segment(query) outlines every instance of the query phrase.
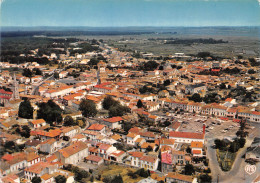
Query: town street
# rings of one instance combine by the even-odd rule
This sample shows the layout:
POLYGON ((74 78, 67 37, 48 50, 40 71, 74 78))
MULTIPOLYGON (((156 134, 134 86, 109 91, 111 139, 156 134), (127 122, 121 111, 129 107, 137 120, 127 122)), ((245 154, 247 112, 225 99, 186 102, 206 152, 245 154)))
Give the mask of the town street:
MULTIPOLYGON (((212 171, 212 182, 230 183, 243 182, 252 182, 252 180, 256 177, 255 173, 251 175, 251 176, 245 173, 244 169, 247 163, 245 163, 244 158, 241 157, 245 154, 247 147, 249 147, 250 146, 253 140, 259 133, 259 129, 255 128, 250 134, 247 138, 247 141, 244 147, 238 151, 236 158, 231 170, 228 172, 223 172, 219 166, 217 159, 216 152, 216 151, 213 147, 215 138, 210 138, 208 139, 206 144, 207 148, 207 154, 209 158, 209 164, 212 171)), ((259 172, 260 167, 258 163, 257 167, 257 171, 255 172, 259 172)))

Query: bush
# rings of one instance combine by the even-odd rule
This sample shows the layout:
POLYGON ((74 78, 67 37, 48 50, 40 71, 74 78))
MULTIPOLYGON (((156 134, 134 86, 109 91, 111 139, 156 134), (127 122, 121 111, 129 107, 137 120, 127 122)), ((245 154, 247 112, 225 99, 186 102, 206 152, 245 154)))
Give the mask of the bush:
POLYGON ((238 142, 240 146, 240 148, 243 148, 246 142, 245 138, 240 138, 238 141, 238 142))
POLYGON ((149 176, 149 172, 147 171, 143 168, 139 169, 134 173, 142 177, 147 178, 149 176))
POLYGON ((195 172, 194 168, 192 164, 186 164, 184 168, 184 174, 187 175, 191 175, 195 172))
POLYGON ((212 179, 212 177, 207 174, 202 174, 201 176, 200 174, 199 181, 201 183, 211 183, 212 179))
POLYGON ((227 145, 224 141, 219 139, 215 139, 214 144, 215 142, 215 146, 217 149, 224 150, 225 149, 227 145))
POLYGON ((205 173, 211 173, 211 169, 210 168, 204 169, 203 173, 204 172, 205 173))

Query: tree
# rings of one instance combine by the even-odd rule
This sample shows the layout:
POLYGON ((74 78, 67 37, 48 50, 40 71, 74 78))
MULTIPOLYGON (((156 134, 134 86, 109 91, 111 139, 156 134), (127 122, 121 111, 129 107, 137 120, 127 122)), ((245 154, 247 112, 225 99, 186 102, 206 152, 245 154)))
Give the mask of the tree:
POLYGON ((25 125, 22 127, 21 135, 22 137, 29 138, 30 136, 31 128, 30 130, 29 126, 25 125))
POLYGON ((99 61, 96 57, 92 57, 88 63, 89 66, 94 66, 98 64, 99 62, 99 61))
POLYGON ((169 79, 165 80, 163 85, 166 86, 170 85, 170 83, 171 83, 169 79))
POLYGON ((220 89, 226 89, 226 85, 223 83, 222 82, 219 86, 220 89))
POLYGON ((178 65, 173 64, 171 66, 173 69, 178 67, 176 66, 178 65))
POLYGON ((63 125, 66 126, 71 126, 75 125, 75 123, 72 117, 68 115, 68 117, 67 115, 64 119, 64 121, 63 125))
POLYGON ((132 124, 129 122, 124 122, 123 127, 125 132, 127 132, 132 128, 132 124))
POLYGON ((34 68, 33 71, 35 74, 36 75, 42 75, 42 71, 38 68, 34 68))
POLYGON ((139 169, 134 173, 142 177, 147 178, 149 175, 149 173, 143 168, 139 169))
POLYGON ((30 102, 26 97, 23 102, 20 103, 19 107, 18 116, 22 118, 31 119, 33 118, 33 107, 32 107, 30 102))
POLYGON ((206 95, 203 99, 204 102, 207 103, 218 103, 221 98, 221 96, 216 93, 210 93, 206 95))
POLYGON ((191 175, 195 172, 194 168, 192 164, 186 164, 184 168, 184 174, 187 175, 191 175))
POLYGON ((211 56, 210 52, 199 52, 197 55, 197 56, 202 58, 209 57, 211 56))
POLYGON ((139 99, 137 103, 137 107, 140 108, 144 107, 143 106, 143 104, 141 100, 139 99))
POLYGON ((260 65, 259 61, 258 63, 254 58, 250 58, 248 59, 252 67, 257 66, 259 66, 260 65))
POLYGON ((4 144, 4 148, 9 149, 14 149, 16 145, 13 141, 8 141, 4 144))
POLYGON ((96 104, 92 101, 91 100, 83 99, 80 104, 79 106, 79 110, 82 111, 83 116, 88 117, 92 117, 96 116, 97 112, 98 112, 96 108, 96 104))
POLYGON ((226 146, 227 145, 224 141, 219 139, 215 139, 215 141, 214 141, 216 149, 218 149, 223 150, 226 146))
POLYGON ((93 182, 94 182, 94 178, 95 177, 91 176, 90 181, 93 182))
POLYGON ((157 68, 159 64, 155 61, 147 61, 149 62, 145 62, 142 68, 142 70, 148 71, 152 71, 156 69, 157 68))
POLYGON ((240 148, 238 143, 234 141, 234 142, 231 143, 229 149, 229 151, 233 153, 238 151, 239 149, 240 148))
POLYGON ((243 148, 246 142, 245 138, 239 138, 238 141, 240 148, 243 148))
POLYGON ((248 74, 255 74, 256 73, 254 69, 249 69, 248 72, 248 74))
POLYGON ((201 102, 202 101, 202 97, 201 99, 200 94, 196 93, 195 93, 188 99, 193 101, 196 102, 201 102))
POLYGON ((186 148, 186 152, 190 154, 191 154, 191 148, 189 146, 186 148))
POLYGON ((36 176, 32 178, 31 182, 34 183, 41 183, 41 178, 36 176))
POLYGON ((146 149, 147 152, 149 152, 153 151, 153 148, 149 145, 146 149))
POLYGON ((123 183, 123 179, 121 175, 119 174, 120 175, 116 175, 111 181, 111 183, 123 183))
POLYGON ((109 109, 109 116, 112 117, 118 116, 122 116, 131 111, 130 110, 127 106, 122 106, 120 103, 119 105, 111 106, 109 109))
POLYGON ((245 131, 246 125, 246 121, 244 120, 243 119, 240 123, 240 127, 236 133, 237 137, 244 138, 249 134, 247 133, 249 132, 245 131))
POLYGON ((57 79, 61 78, 59 77, 59 73, 57 72, 54 73, 54 78, 57 79))
POLYGON ((118 105, 119 103, 119 102, 115 100, 110 96, 106 96, 108 97, 105 97, 102 103, 103 108, 107 110, 112 106, 118 105))
POLYGON ((241 55, 236 56, 239 58, 237 59, 243 59, 243 56, 241 55))
POLYGON ((53 122, 58 122, 58 123, 62 121, 62 115, 61 117, 62 109, 56 103, 51 100, 50 100, 46 103, 43 102, 38 105, 39 106, 39 110, 37 112, 37 118, 39 119, 43 119, 48 123, 51 125, 53 125, 53 122))
POLYGON ((177 70, 182 69, 182 66, 177 66, 176 70, 177 68, 177 70))
POLYGON ((23 70, 22 76, 23 74, 23 76, 31 78, 33 75, 32 71, 30 69, 26 68, 24 69, 23 70))
POLYGON ((65 176, 61 175, 59 175, 55 177, 55 182, 58 183, 66 183, 67 180, 65 176))
POLYGON ((200 175, 199 179, 200 181, 198 182, 203 183, 211 183, 212 181, 212 177, 207 174, 204 174, 200 175))

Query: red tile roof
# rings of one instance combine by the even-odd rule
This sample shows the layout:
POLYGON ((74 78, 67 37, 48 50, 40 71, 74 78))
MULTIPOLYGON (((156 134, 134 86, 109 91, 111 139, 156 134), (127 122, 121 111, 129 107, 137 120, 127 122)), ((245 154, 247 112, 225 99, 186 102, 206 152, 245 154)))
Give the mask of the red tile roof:
POLYGON ((99 147, 99 149, 106 150, 110 148, 112 146, 108 144, 101 144, 99 147))
POLYGON ((99 124, 95 123, 97 124, 93 124, 87 129, 89 130, 93 130, 98 131, 102 130, 105 126, 106 125, 99 124))
POLYGON ((121 150, 118 150, 112 153, 111 154, 117 157, 125 153, 125 152, 121 150))
POLYGON ((100 162, 102 159, 102 157, 93 155, 90 155, 86 157, 86 160, 89 161, 100 162))
POLYGON ((12 92, 6 91, 4 89, 0 89, 0 95, 3 94, 12 95, 12 92))
POLYGON ((171 137, 185 138, 196 139, 204 139, 204 135, 203 133, 199 133, 185 132, 179 132, 171 131, 169 135, 171 137))
POLYGON ((131 156, 140 158, 145 154, 142 152, 129 152, 129 153, 131 156))
POLYGON ((191 142, 191 148, 202 148, 203 147, 203 143, 202 142, 198 142, 195 141, 191 142))
POLYGON ((111 117, 113 118, 102 119, 105 121, 112 123, 118 122, 123 120, 123 118, 121 117, 111 117))
POLYGON ((33 120, 31 123, 35 125, 36 124, 40 124, 45 122, 45 120, 43 119, 36 119, 38 120, 33 120))
POLYGON ((75 154, 87 148, 88 148, 87 144, 83 142, 79 141, 77 142, 76 142, 73 144, 67 147, 60 150, 58 151, 66 158, 67 158, 74 154, 75 154))
POLYGON ((193 181, 193 177, 192 176, 184 175, 173 172, 169 172, 167 176, 166 177, 174 179, 183 181, 188 182, 192 183, 191 182, 193 181))
POLYGON ((130 132, 133 133, 137 133, 141 131, 142 129, 138 127, 134 127, 130 129, 129 132, 130 134, 130 132))
POLYGON ((153 156, 144 156, 140 158, 140 160, 148 162, 151 162, 153 163, 158 159, 153 156))
POLYGON ((13 159, 14 157, 13 156, 9 154, 4 154, 6 155, 2 156, 2 159, 6 161, 9 161, 13 159))
POLYGON ((168 127, 173 129, 175 130, 178 129, 181 125, 182 124, 178 122, 174 122, 168 127))
POLYGON ((195 154, 201 154, 201 150, 193 150, 192 153, 195 154))
POLYGON ((45 168, 50 166, 50 163, 46 162, 40 162, 36 164, 35 164, 30 167, 26 168, 25 171, 30 172, 37 174, 40 174, 45 168))
POLYGON ((139 134, 142 136, 145 137, 155 138, 155 134, 152 132, 144 132, 139 134))

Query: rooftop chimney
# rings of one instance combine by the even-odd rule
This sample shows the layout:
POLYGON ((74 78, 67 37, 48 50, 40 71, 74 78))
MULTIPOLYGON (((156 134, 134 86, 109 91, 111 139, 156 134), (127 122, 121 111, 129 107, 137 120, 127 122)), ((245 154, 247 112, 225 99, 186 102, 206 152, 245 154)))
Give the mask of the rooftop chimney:
POLYGON ((206 125, 204 121, 203 126, 203 134, 205 134, 205 131, 206 125))

